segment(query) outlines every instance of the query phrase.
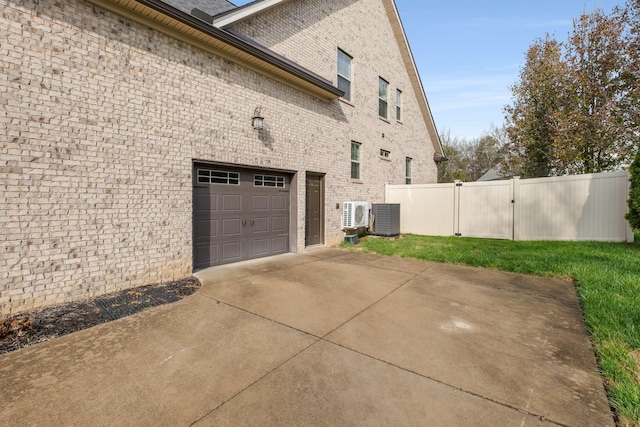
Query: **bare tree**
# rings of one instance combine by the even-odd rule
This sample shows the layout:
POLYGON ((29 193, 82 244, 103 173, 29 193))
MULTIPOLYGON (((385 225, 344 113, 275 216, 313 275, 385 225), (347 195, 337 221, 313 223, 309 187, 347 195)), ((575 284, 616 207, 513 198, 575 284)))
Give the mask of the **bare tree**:
POLYGON ((440 135, 445 154, 449 160, 446 162, 440 163, 438 171, 438 182, 444 183, 458 180, 470 182, 475 181, 499 163, 501 147, 498 139, 488 134, 479 138, 471 139, 452 137, 449 130, 440 135))

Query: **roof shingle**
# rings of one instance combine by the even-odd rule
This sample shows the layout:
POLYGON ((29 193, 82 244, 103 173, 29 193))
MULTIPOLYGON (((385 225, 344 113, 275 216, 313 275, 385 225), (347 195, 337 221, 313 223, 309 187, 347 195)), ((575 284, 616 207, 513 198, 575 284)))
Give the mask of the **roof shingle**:
POLYGON ((212 16, 238 8, 234 4, 226 0, 164 0, 164 2, 184 12, 191 14, 192 9, 197 8, 212 16))

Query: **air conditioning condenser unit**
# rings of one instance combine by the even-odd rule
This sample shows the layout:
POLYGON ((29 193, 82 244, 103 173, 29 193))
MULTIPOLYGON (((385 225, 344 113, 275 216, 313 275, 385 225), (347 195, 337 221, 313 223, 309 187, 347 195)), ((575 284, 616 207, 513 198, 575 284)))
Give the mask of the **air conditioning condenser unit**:
POLYGON ((386 203, 384 204, 372 204, 373 225, 373 232, 375 235, 388 237, 400 235, 400 204, 390 204, 386 203))
POLYGON ((342 229, 368 227, 369 225, 369 203, 360 201, 351 201, 349 202, 344 202, 343 206, 342 229))

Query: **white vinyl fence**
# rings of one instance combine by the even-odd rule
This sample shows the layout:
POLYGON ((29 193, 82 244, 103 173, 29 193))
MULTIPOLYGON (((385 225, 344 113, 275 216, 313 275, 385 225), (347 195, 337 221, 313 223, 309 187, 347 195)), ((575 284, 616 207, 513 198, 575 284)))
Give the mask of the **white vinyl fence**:
POLYGON ((584 240, 607 241, 633 241, 633 233, 624 217, 627 210, 627 200, 629 192, 629 174, 625 171, 619 172, 532 179, 517 179, 482 182, 418 185, 386 185, 386 203, 401 203, 401 232, 435 236, 454 236, 523 240, 584 240))

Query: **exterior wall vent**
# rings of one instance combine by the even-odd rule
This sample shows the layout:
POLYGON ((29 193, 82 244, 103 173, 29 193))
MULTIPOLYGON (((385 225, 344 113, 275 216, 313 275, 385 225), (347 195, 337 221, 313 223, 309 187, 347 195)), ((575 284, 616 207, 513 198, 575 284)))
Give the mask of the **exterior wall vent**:
POLYGON ((400 204, 372 204, 373 224, 373 234, 381 236, 398 236, 400 233, 400 204))

